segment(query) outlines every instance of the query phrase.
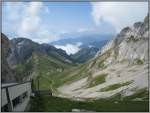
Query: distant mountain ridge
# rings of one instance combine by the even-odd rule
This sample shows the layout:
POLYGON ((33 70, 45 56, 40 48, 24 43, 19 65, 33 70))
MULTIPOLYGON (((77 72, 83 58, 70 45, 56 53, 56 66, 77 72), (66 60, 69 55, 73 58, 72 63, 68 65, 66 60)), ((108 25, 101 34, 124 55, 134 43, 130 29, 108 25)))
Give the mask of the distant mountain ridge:
POLYGON ((65 51, 60 49, 56 49, 55 47, 48 44, 39 44, 35 42, 32 41, 32 40, 24 38, 15 38, 11 40, 10 41, 10 46, 12 50, 12 52, 8 58, 8 61, 11 66, 18 64, 23 63, 30 57, 31 57, 33 52, 35 52, 45 55, 51 55, 56 56, 61 59, 66 60, 66 62, 70 62, 71 64, 71 60, 70 56, 67 55, 65 51))
POLYGON ((79 63, 85 63, 86 62, 95 56, 96 53, 98 52, 99 48, 95 47, 82 47, 78 52, 72 55, 70 55, 71 57, 74 61, 74 62, 79 63))
MULTIPOLYGON (((75 36, 77 35, 71 37, 70 35, 71 38, 70 38, 66 36, 66 38, 63 38, 57 41, 56 41, 49 43, 57 47, 58 46, 60 46, 59 45, 64 47, 64 48, 67 47, 68 44, 76 47, 76 45, 80 43, 80 47, 79 45, 78 48, 79 52, 78 50, 76 53, 70 55, 74 62, 77 63, 84 63, 94 57, 98 50, 99 49, 103 47, 112 37, 112 35, 106 34, 108 35, 104 34, 106 35, 98 34, 81 34, 83 35, 78 34, 80 35, 75 36)), ((62 50, 63 48, 60 47, 62 50)))
POLYGON ((75 44, 79 42, 82 43, 83 46, 94 46, 99 48, 100 47, 104 46, 103 45, 104 44, 113 37, 111 34, 104 35, 96 34, 89 34, 87 35, 82 35, 77 37, 73 36, 73 38, 69 38, 68 36, 68 38, 64 38, 57 41, 52 42, 49 44, 56 45, 62 45, 71 44, 75 44), (100 45, 102 44, 102 46, 100 45))
MULTIPOLYGON (((12 52, 7 59, 10 66, 15 66, 17 64, 23 63, 30 57, 31 57, 33 52, 35 52, 47 55, 53 56, 57 58, 57 57, 70 63, 83 63, 92 58, 96 53, 98 49, 98 47, 92 47, 90 50, 89 47, 86 45, 81 45, 81 49, 77 54, 73 55, 67 55, 67 54, 64 50, 55 48, 55 47, 49 44, 39 44, 29 39, 25 38, 18 37, 20 38, 15 38, 11 40, 10 41, 10 47, 12 52), (78 55, 83 57, 81 58, 83 59, 81 62, 80 58, 74 57, 72 57, 78 55), (87 51, 86 54, 83 54, 82 51, 86 52, 85 51, 85 50, 87 51)), ((101 47, 105 45, 107 41, 101 41, 100 46, 101 47)), ((90 43, 99 43, 94 41, 90 43)))

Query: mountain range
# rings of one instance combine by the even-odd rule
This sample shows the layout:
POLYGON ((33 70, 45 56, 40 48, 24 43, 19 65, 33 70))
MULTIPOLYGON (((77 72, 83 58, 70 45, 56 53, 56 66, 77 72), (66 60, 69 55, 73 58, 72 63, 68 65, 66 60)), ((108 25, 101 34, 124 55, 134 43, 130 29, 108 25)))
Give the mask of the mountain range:
POLYGON ((58 56, 56 57, 61 59, 58 60, 66 60, 66 62, 71 62, 71 58, 66 54, 66 52, 60 49, 56 49, 56 48, 48 44, 39 44, 35 42, 32 41, 32 40, 25 38, 15 38, 11 40, 10 41, 10 47, 12 51, 12 55, 11 53, 9 57, 8 56, 8 61, 11 66, 12 64, 12 66, 20 63, 24 63, 29 57, 31 57, 34 52, 46 55, 54 56, 58 56), (60 55, 61 57, 61 58, 59 57, 60 55))
POLYGON ((50 44, 53 45, 63 45, 63 46, 67 44, 72 44, 81 43, 81 47, 84 46, 82 47, 87 46, 93 46, 99 48, 103 46, 108 41, 114 36, 110 34, 102 34, 104 35, 100 34, 94 34, 90 33, 92 34, 82 34, 75 36, 77 35, 73 35, 71 38, 70 34, 68 37, 68 35, 64 38, 60 39, 56 41, 51 42, 50 44))
POLYGON ((84 33, 79 33, 77 34, 65 35, 65 38, 60 39, 56 41, 51 42, 50 44, 56 47, 56 48, 60 48, 64 50, 70 50, 71 47, 76 50, 75 51, 75 52, 71 54, 70 55, 74 62, 79 63, 84 63, 95 56, 99 49, 100 49, 114 36, 110 34, 100 34, 84 33), (69 44, 70 46, 68 46, 69 44))
POLYGON ((63 50, 56 48, 49 44, 39 44, 25 38, 17 38, 10 40, 2 33, 2 59, 3 63, 2 70, 2 83, 5 82, 17 81, 18 82, 33 79, 35 84, 39 79, 40 83, 40 89, 51 89, 54 96, 70 98, 76 100, 85 100, 107 98, 118 97, 114 99, 128 99, 136 101, 137 100, 144 101, 148 99, 148 39, 149 27, 148 23, 149 19, 147 15, 143 22, 136 22, 133 26, 122 29, 113 39, 102 46, 97 47, 100 49, 88 47, 82 49, 77 53, 73 55, 69 55, 63 50), (80 63, 82 64, 75 64, 80 63), (13 73, 15 74, 8 74, 13 73))

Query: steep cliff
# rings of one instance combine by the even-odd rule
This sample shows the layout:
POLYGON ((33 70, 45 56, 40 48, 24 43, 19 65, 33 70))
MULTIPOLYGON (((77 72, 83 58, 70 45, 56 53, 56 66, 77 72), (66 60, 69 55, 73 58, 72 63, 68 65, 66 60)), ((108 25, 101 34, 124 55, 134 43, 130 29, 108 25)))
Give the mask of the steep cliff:
POLYGON ((149 42, 148 33, 148 15, 144 20, 144 22, 137 22, 131 27, 127 27, 122 30, 121 31, 118 35, 105 46, 98 52, 95 59, 96 59, 96 63, 95 64, 97 65, 93 65, 91 66, 95 69, 96 68, 98 64, 97 63, 100 63, 105 67, 111 64, 118 63, 116 62, 121 62, 125 61, 129 63, 129 65, 135 64, 139 62, 143 63, 147 63, 148 61, 148 40, 149 42))
POLYGON ((1 76, 1 82, 4 83, 16 82, 15 75, 14 71, 9 67, 7 60, 8 55, 12 52, 11 51, 9 44, 10 46, 9 40, 2 32, 1 34, 1 64, 2 68, 0 69, 2 69, 1 73, 2 71, 1 76))

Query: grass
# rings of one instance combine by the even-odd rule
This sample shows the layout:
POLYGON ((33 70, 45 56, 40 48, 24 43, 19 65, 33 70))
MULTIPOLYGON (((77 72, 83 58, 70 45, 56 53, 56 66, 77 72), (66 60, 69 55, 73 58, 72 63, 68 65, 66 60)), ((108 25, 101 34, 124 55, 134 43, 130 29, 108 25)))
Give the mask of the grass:
POLYGON ((76 81, 88 76, 89 75, 90 75, 87 71, 88 62, 87 64, 83 64, 78 66, 78 67, 70 69, 71 70, 64 71, 63 73, 59 73, 61 74, 59 75, 61 80, 59 81, 62 83, 56 86, 60 86, 65 83, 68 84, 76 81))
POLYGON ((102 99, 102 100, 85 101, 78 101, 70 100, 66 98, 55 97, 45 96, 42 96, 38 97, 32 97, 30 103, 31 103, 31 107, 29 111, 32 112, 66 112, 71 112, 73 108, 74 109, 80 109, 89 111, 104 112, 123 112, 142 112, 148 111, 149 107, 149 102, 147 101, 117 101, 117 103, 113 100, 106 100, 102 99))
POLYGON ((60 60, 59 60, 54 57, 43 55, 38 54, 34 54, 33 56, 34 66, 34 86, 38 87, 37 86, 38 80, 39 78, 39 88, 42 89, 50 89, 55 92, 56 92, 56 84, 59 84, 62 77, 60 76, 58 76, 66 70, 70 70, 71 66, 72 67, 74 66, 65 62, 62 62, 61 58, 60 60))
POLYGON ((132 35, 128 38, 127 42, 129 43, 130 42, 136 42, 140 40, 136 38, 132 35))
POLYGON ((138 58, 137 57, 134 61, 135 64, 140 65, 144 64, 144 60, 138 58))
POLYGON ((148 99, 149 91, 145 88, 138 90, 137 92, 130 96, 125 97, 124 100, 130 100, 133 99, 131 100, 139 98, 145 101, 150 100, 148 99))
POLYGON ((105 82, 105 77, 106 79, 107 74, 103 74, 99 75, 92 79, 89 84, 88 87, 92 87, 105 82))
POLYGON ((115 84, 105 87, 100 90, 102 92, 111 91, 119 88, 130 84, 133 82, 131 81, 128 82, 115 84))
POLYGON ((99 61, 98 67, 103 69, 104 68, 108 67, 106 65, 105 67, 104 61, 100 62, 99 61))
POLYGON ((16 76, 17 82, 21 82, 25 76, 26 77, 29 76, 31 74, 33 67, 33 62, 31 58, 26 62, 21 64, 17 64, 15 68, 16 76))

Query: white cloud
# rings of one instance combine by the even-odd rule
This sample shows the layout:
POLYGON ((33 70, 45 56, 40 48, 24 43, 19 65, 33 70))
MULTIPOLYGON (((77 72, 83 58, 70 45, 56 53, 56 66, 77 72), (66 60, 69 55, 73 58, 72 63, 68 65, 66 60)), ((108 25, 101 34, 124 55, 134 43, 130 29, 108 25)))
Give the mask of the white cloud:
POLYGON ((38 2, 32 2, 30 3, 29 3, 28 7, 25 8, 26 11, 24 13, 24 18, 22 18, 20 25, 20 29, 18 29, 18 34, 21 35, 25 36, 30 37, 30 33, 32 32, 32 33, 38 30, 35 30, 40 26, 40 22, 41 20, 39 16, 38 17, 38 13, 39 11, 41 7, 42 9, 42 3, 38 2))
POLYGON ((81 28, 76 31, 78 32, 88 32, 95 31, 97 29, 91 28, 81 28))
POLYGON ((55 47, 66 51, 66 53, 70 55, 70 54, 74 54, 78 52, 80 50, 80 46, 83 44, 80 42, 79 42, 75 44, 67 44, 63 46, 64 45, 54 45, 55 47))
POLYGON ((4 33, 7 32, 12 32, 16 33, 16 35, 20 37, 24 37, 32 39, 34 41, 38 41, 39 43, 43 43, 47 42, 47 43, 51 40, 52 40, 57 36, 51 31, 50 33, 48 30, 48 26, 43 23, 44 21, 42 17, 41 18, 41 13, 48 13, 50 12, 48 8, 41 2, 31 2, 27 3, 23 2, 7 2, 5 5, 7 6, 4 8, 3 21, 3 29, 4 33))
POLYGON ((104 19, 105 21, 111 23, 116 29, 118 33, 123 27, 125 27, 131 25, 135 22, 138 21, 142 21, 147 14, 148 12, 148 2, 93 2, 92 5, 92 13, 91 13, 96 24, 97 25, 101 24, 101 23, 104 19))

